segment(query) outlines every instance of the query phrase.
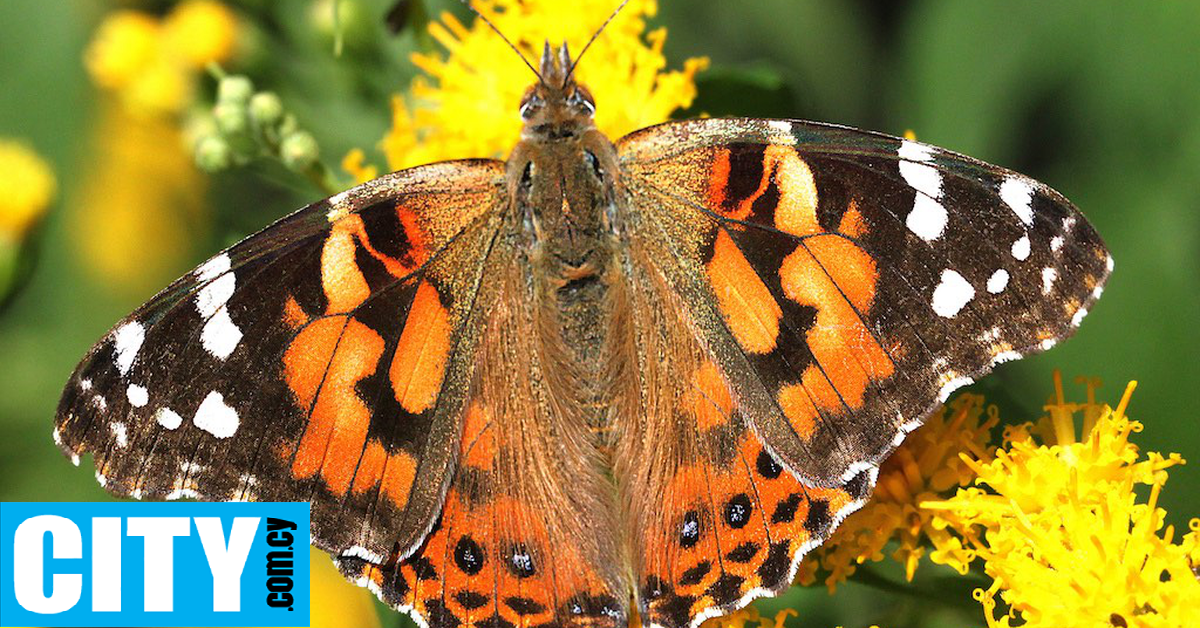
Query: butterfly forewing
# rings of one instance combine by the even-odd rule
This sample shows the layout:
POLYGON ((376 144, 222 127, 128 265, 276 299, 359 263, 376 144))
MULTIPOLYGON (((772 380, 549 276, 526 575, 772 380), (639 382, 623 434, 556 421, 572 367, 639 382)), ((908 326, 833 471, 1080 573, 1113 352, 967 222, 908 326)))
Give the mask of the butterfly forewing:
POLYGON ((791 470, 817 484, 830 485, 879 460, 948 393, 1004 361, 1047 348, 1071 333, 1100 293, 1112 263, 1098 235, 1076 209, 1058 193, 1028 178, 960 155, 907 140, 845 128, 790 121, 712 119, 668 124, 637 132, 618 143, 635 219, 646 225, 688 224, 687 233, 669 240, 675 256, 661 258, 664 271, 690 300, 688 306, 710 351, 727 356, 730 381, 748 419, 791 470))
POLYGON ((503 196, 503 163, 471 160, 433 165, 394 174, 309 206, 205 262, 117 325, 79 364, 60 401, 55 437, 68 455, 94 454, 98 480, 112 493, 137 497, 312 501, 313 541, 327 549, 375 556, 412 550, 435 520, 452 467, 470 369, 454 356, 469 354, 476 335, 472 308, 503 196))

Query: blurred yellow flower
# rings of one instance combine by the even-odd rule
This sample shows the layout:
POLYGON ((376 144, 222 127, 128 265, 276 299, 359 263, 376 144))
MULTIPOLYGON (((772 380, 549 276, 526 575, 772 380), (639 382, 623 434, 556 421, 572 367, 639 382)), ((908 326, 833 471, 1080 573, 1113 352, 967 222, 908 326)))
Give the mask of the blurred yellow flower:
POLYGON ((980 395, 962 394, 938 410, 891 455, 881 467, 875 492, 863 508, 846 519, 829 540, 806 557, 798 578, 799 584, 811 584, 817 577, 818 567, 826 573, 825 583, 832 593, 838 584, 854 574, 857 564, 882 561, 888 543, 896 543, 891 557, 905 566, 906 577, 911 581, 920 559, 931 544, 938 549, 930 556, 936 562, 954 564, 962 573, 975 554, 969 549, 963 548, 956 537, 943 528, 932 525, 936 511, 923 508, 922 502, 942 496, 973 481, 976 472, 959 457, 966 453, 975 459, 990 460, 989 445, 992 428, 1000 422, 996 408, 985 404, 980 395))
POLYGON ((933 525, 951 531, 984 562, 984 572, 994 580, 989 589, 976 591, 989 627, 1130 626, 1200 626, 1200 582, 1195 571, 1200 520, 1191 521, 1191 531, 1176 545, 1173 526, 1163 526, 1165 512, 1156 505, 1170 466, 1184 463, 1178 454, 1149 453, 1143 458, 1128 438, 1143 427, 1123 414, 1135 384, 1131 383, 1116 410, 1096 404, 1091 382, 1086 404, 1065 403, 1060 382, 1056 375, 1056 400, 1046 406, 1048 415, 1035 424, 1025 424, 1006 429, 1003 446, 990 461, 963 454, 963 459, 978 474, 977 487, 961 488, 951 499, 923 501, 921 508, 938 511, 933 525), (1077 438, 1075 415, 1083 412, 1083 440, 1077 438), (997 595, 1009 607, 1007 613, 996 618, 997 595), (1149 498, 1140 497, 1137 488, 1149 486, 1149 498))
POLYGON ((0 244, 6 242, 13 243, 21 239, 45 212, 56 194, 56 180, 48 164, 39 156, 24 144, 12 140, 0 138, 0 244))
POLYGON ((120 10, 109 14, 100 24, 84 55, 85 64, 94 82, 99 86, 116 94, 123 104, 137 114, 179 113, 191 100, 197 75, 207 63, 227 61, 235 51, 238 28, 237 19, 229 8, 212 0, 187 0, 178 4, 162 18, 138 11, 120 10))
POLYGON ((206 212, 204 204, 204 179, 194 166, 177 125, 165 117, 136 117, 124 107, 109 102, 102 110, 95 138, 96 167, 88 171, 78 195, 72 232, 86 270, 110 286, 116 286, 134 293, 143 293, 170 279, 189 256, 191 241, 204 231, 206 212))
MULTIPOLYGON (((393 102, 393 126, 381 144, 390 168, 398 169, 445 159, 506 156, 518 140, 521 124, 517 109, 525 89, 536 80, 518 56, 479 19, 468 28, 447 12, 429 26, 431 35, 446 49, 446 54, 413 54, 412 61, 426 73, 412 82, 409 96, 396 96, 393 102)), ((667 71, 662 49, 667 32, 661 28, 646 33, 646 19, 657 11, 655 0, 632 0, 593 44, 578 71, 580 81, 587 84, 597 99, 596 124, 611 137, 618 137, 635 129, 666 120, 673 111, 689 105, 695 96, 694 75, 708 64, 706 59, 688 59, 682 71, 667 71)), ((544 0, 479 0, 472 5, 490 19, 536 65, 546 38, 555 46, 565 40, 576 54, 616 6, 611 0, 583 0, 567 3, 544 0)))
POLYGON ((221 3, 210 0, 187 0, 179 4, 163 18, 162 29, 166 47, 175 54, 176 58, 192 69, 200 69, 212 62, 221 62, 231 58, 236 49, 238 24, 230 9, 221 3))

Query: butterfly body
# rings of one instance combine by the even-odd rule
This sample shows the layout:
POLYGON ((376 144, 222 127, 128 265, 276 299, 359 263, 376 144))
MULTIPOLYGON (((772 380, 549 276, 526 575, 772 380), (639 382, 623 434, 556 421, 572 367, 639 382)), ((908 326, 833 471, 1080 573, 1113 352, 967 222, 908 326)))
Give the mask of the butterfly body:
POLYGON ((1048 348, 1073 331, 1102 290, 1112 259, 1082 215, 1058 193, 1021 175, 908 140, 839 127, 787 120, 715 119, 667 123, 612 142, 594 127, 592 95, 574 81, 566 48, 543 56, 540 80, 521 103, 524 132, 507 162, 467 159, 396 172, 305 208, 204 263, 116 326, 82 361, 63 393, 55 436, 67 454, 94 453, 99 481, 117 495, 311 501, 314 543, 330 552, 346 575, 431 626, 620 626, 633 603, 649 625, 688 627, 787 587, 800 559, 868 497, 880 462, 950 391, 1002 362, 1048 348))

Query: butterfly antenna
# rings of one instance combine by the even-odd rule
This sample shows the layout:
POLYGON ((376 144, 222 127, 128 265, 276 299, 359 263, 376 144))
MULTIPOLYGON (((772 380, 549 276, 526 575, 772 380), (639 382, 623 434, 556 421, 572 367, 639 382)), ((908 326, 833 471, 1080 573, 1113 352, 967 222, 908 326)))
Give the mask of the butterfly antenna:
POLYGON ((581 59, 592 44, 611 22, 629 2, 629 0, 623 0, 621 3, 593 35, 585 45, 573 62, 565 76, 564 83, 571 77, 575 68, 581 59))
POLYGON ((521 51, 480 11, 473 6, 469 0, 461 0, 461 2, 497 34, 521 59, 525 64, 538 78, 540 83, 545 84, 544 79, 535 67, 529 61, 521 51))

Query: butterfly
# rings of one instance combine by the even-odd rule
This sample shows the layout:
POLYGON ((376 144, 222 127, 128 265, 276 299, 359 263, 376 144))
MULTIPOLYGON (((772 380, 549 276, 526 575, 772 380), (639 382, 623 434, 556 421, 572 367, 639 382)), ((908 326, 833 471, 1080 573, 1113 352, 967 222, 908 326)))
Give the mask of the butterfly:
POLYGON ((70 457, 92 453, 99 483, 116 495, 155 499, 310 501, 313 543, 330 553, 345 575, 429 627, 622 626, 635 610, 652 626, 686 628, 788 587, 802 558, 869 497, 880 462, 952 392, 1000 363, 1049 348, 1073 332, 1101 292, 1113 262, 1098 234, 1064 196, 1025 176, 913 140, 813 122, 733 118, 669 122, 611 141, 595 128, 593 95, 573 78, 571 54, 545 46, 537 81, 521 101, 522 138, 507 161, 472 158, 397 171, 303 208, 206 261, 117 324, 79 363, 59 404, 55 439, 70 457))

